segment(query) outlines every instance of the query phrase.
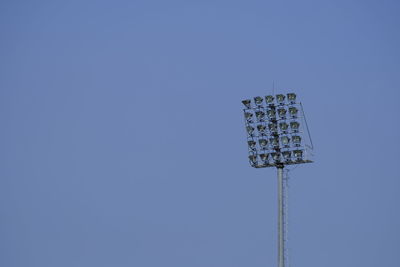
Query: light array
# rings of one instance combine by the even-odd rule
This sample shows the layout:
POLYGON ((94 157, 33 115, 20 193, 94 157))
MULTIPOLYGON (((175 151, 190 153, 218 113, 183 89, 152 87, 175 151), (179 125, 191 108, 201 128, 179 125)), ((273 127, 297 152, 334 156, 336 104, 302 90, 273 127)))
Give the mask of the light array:
POLYGON ((245 107, 244 111, 244 115, 247 134, 247 141, 249 153, 249 159, 251 166, 256 168, 269 167, 281 167, 285 165, 313 162, 308 157, 308 152, 312 147, 307 144, 307 137, 303 129, 306 127, 301 104, 296 101, 296 94, 292 93, 285 94, 278 94, 274 96, 270 95, 264 97, 256 96, 253 100, 249 99, 241 101, 245 107))

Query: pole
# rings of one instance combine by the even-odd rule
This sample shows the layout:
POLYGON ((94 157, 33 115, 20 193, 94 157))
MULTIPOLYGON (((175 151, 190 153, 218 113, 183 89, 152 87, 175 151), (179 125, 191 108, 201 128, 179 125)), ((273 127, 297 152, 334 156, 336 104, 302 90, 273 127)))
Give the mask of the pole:
POLYGON ((283 166, 279 166, 277 167, 278 177, 278 267, 285 267, 284 256, 284 220, 283 199, 283 166))

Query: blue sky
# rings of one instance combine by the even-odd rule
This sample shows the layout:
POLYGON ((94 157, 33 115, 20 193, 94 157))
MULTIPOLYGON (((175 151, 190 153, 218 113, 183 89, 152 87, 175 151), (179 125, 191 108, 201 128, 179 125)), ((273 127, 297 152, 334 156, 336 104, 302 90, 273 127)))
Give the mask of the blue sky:
POLYGON ((254 169, 249 166, 241 99, 269 94, 275 81, 275 92, 295 91, 304 105, 315 148, 315 163, 301 166, 290 172, 290 260, 292 266, 359 267, 394 266, 398 262, 400 235, 398 153, 400 147, 398 117, 400 44, 399 27, 399 5, 396 1, 220 1, 3 1, 0 5, 0 138, 0 265, 9 267, 134 266, 208 267, 271 266, 276 265, 276 171, 272 169, 254 169))

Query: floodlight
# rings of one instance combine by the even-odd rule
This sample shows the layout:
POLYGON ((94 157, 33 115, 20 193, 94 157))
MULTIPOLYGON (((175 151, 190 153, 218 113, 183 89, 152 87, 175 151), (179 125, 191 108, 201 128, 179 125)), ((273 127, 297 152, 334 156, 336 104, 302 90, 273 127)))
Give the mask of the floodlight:
POLYGON ((252 140, 249 140, 248 143, 248 145, 251 150, 255 150, 256 148, 256 142, 252 140))
POLYGON ((249 155, 249 160, 252 162, 250 163, 256 164, 257 162, 257 155, 253 154, 251 155, 249 155))
POLYGON ((256 126, 258 127, 257 128, 260 134, 261 133, 263 136, 265 133, 266 126, 261 124, 256 126))
POLYGON ((295 135, 296 136, 292 136, 292 141, 295 146, 300 146, 301 140, 301 136, 295 135))
POLYGON ((289 112, 294 119, 297 115, 298 111, 298 109, 296 107, 289 107, 289 112))
POLYGON ((294 122, 290 122, 290 126, 293 132, 298 132, 299 127, 299 123, 296 121, 292 121, 294 122))
POLYGON ((285 95, 281 94, 277 94, 279 95, 276 95, 276 100, 278 103, 279 104, 283 104, 285 99, 285 95))
POLYGON ((253 117, 253 113, 249 112, 245 112, 244 115, 246 120, 250 123, 252 123, 251 117, 252 118, 253 117))
POLYGON ((302 150, 295 150, 293 151, 294 155, 298 161, 301 161, 302 160, 303 152, 302 150))
POLYGON ((261 160, 265 162, 268 161, 268 153, 263 153, 259 155, 261 160))
POLYGON ((271 132, 276 132, 277 130, 277 124, 275 123, 270 123, 269 122, 268 127, 271 132))
POLYGON ((266 147, 268 143, 269 142, 265 139, 259 139, 258 141, 260 146, 262 149, 266 149, 266 147))
POLYGON ((282 132, 286 133, 286 132, 288 128, 288 124, 286 122, 283 122, 279 123, 279 128, 280 128, 282 132))
POLYGON ((286 109, 284 108, 279 108, 278 111, 279 117, 284 118, 285 118, 286 114, 286 109))
POLYGON ((288 93, 287 96, 288 101, 292 104, 294 104, 296 100, 296 94, 294 93, 288 93))
POLYGON ((275 162, 279 162, 280 158, 280 153, 274 152, 270 153, 270 154, 272 158, 275 162))
POLYGON ((268 117, 271 119, 275 118, 276 117, 276 113, 274 109, 268 109, 267 112, 268 117))
POLYGON ((277 147, 279 146, 279 141, 278 137, 273 137, 269 139, 269 140, 272 145, 272 146, 277 147))
POLYGON ((285 245, 287 241, 286 231, 287 223, 286 210, 287 186, 288 176, 285 177, 285 168, 291 165, 307 163, 312 163, 311 159, 313 146, 304 112, 301 102, 296 102, 297 97, 295 93, 284 93, 286 94, 267 95, 263 98, 259 96, 250 99, 246 99, 242 101, 245 107, 243 110, 245 119, 245 125, 247 133, 248 153, 248 157, 250 165, 255 168, 266 168, 273 167, 277 168, 278 188, 278 267, 286 267, 287 258, 285 245))
POLYGON ((302 108, 301 103, 297 102, 297 97, 295 93, 279 94, 273 95, 267 95, 264 97, 258 96, 248 99, 242 101, 246 108, 243 109, 245 118, 246 130, 248 134, 248 141, 249 154, 257 154, 258 165, 251 165, 254 167, 269 167, 273 166, 280 168, 287 164, 298 164, 312 162, 308 157, 313 154, 307 152, 312 149, 312 144, 302 108), (268 152, 269 153, 274 152, 279 153, 283 161, 272 163, 266 165, 262 163, 258 155, 268 152), (286 162, 282 152, 290 151, 291 162, 286 162), (302 160, 297 162, 294 151, 295 150, 301 151, 302 160))
POLYGON ((262 122, 265 120, 263 120, 265 116, 265 113, 262 111, 257 111, 255 112, 257 119, 258 122, 262 122))
POLYGON ((249 99, 245 99, 247 100, 243 100, 242 102, 244 106, 248 109, 252 108, 251 107, 251 100, 249 99))
POLYGON ((275 98, 271 95, 267 95, 266 97, 265 95, 265 99, 268 104, 269 104, 273 103, 274 99, 275 98))
POLYGON ((262 105, 263 98, 259 96, 255 97, 254 98, 255 104, 259 106, 262 105))
POLYGON ((290 141, 288 137, 286 136, 282 136, 281 139, 281 143, 286 147, 290 146, 289 145, 289 141, 290 141))
POLYGON ((283 94, 279 93, 262 96, 256 96, 242 101, 245 107, 243 109, 248 140, 249 154, 253 153, 257 155, 258 163, 262 162, 258 156, 262 153, 278 152, 284 161, 259 165, 253 165, 253 167, 275 167, 280 168, 287 164, 296 164, 312 162, 309 158, 312 154, 308 151, 312 149, 312 142, 310 138, 307 124, 301 103, 297 101, 297 95, 293 92, 283 94), (292 160, 288 163, 284 160, 283 152, 290 150, 292 160), (301 161, 295 161, 295 155, 294 150, 299 150, 303 153, 301 161))
POLYGON ((247 126, 246 129, 249 135, 252 136, 252 135, 254 131, 254 127, 250 126, 247 126))
POLYGON ((287 162, 291 160, 291 152, 289 151, 286 151, 282 152, 283 157, 285 160, 287 162))

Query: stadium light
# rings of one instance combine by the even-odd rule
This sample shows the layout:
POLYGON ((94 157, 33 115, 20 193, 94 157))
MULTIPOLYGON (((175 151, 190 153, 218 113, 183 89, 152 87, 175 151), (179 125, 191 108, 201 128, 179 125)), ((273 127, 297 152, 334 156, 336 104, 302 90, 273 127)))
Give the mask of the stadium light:
POLYGON ((249 109, 251 108, 251 100, 249 99, 245 99, 247 100, 243 100, 242 102, 248 110, 249 109))
POLYGON ((254 98, 255 103, 257 106, 261 106, 262 104, 263 98, 259 96, 255 97, 254 98))
POLYGON ((273 103, 274 99, 275 98, 271 95, 269 95, 265 97, 267 105, 268 104, 269 104, 273 103))
POLYGON ((287 96, 287 98, 290 104, 295 104, 296 100, 296 94, 294 93, 288 93, 287 96))
POLYGON ((283 182, 283 171, 286 166, 298 164, 311 163, 312 149, 312 143, 301 102, 297 102, 297 97, 295 93, 289 93, 287 94, 268 95, 263 98, 259 96, 254 97, 254 106, 250 99, 243 100, 245 122, 249 155, 248 156, 250 165, 255 168, 262 168, 273 167, 277 168, 278 180, 278 267, 285 267, 285 247, 286 241, 285 237, 286 217, 284 210, 285 201, 283 197, 284 191, 286 186, 283 182), (254 115, 256 119, 256 123, 252 119, 254 115), (265 98, 265 106, 262 105, 265 98))

